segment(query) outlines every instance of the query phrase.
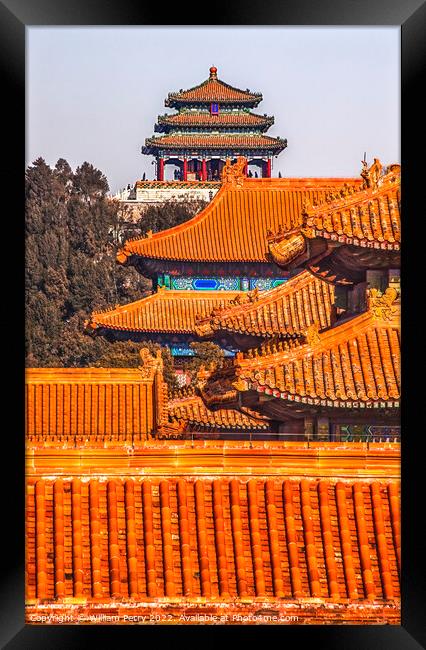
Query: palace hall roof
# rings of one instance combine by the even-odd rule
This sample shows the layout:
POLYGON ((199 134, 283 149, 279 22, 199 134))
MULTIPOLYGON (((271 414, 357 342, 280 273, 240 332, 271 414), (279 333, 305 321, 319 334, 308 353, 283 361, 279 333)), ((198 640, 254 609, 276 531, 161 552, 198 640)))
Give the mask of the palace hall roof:
POLYGON ((274 118, 266 115, 261 115, 245 111, 237 112, 232 111, 213 114, 206 112, 183 111, 176 114, 170 115, 162 115, 158 116, 158 124, 167 127, 205 127, 209 128, 220 127, 254 127, 257 129, 267 130, 274 122, 274 118))
POLYGON ((204 134, 171 133, 166 135, 157 137, 147 138, 142 153, 151 153, 151 150, 158 149, 168 149, 172 150, 181 149, 185 150, 198 149, 202 148, 224 150, 228 149, 247 150, 257 149, 274 151, 276 154, 282 151, 287 145, 287 141, 277 137, 273 137, 257 133, 230 134, 226 133, 217 134, 204 134))
POLYGON ((168 290, 160 287, 156 292, 147 297, 129 304, 100 312, 93 312, 85 326, 88 331, 105 330, 116 330, 142 332, 194 333, 196 317, 209 315, 213 309, 225 306, 232 299, 236 298, 241 292, 235 291, 202 291, 168 290))
POLYGON ((232 409, 224 409, 212 411, 207 408, 200 397, 196 395, 190 395, 170 399, 167 406, 169 420, 179 423, 187 427, 195 428, 195 430, 205 429, 233 431, 234 430, 255 430, 268 429, 269 425, 269 419, 247 409, 243 412, 232 409))
MULTIPOLYGON (((303 256, 310 258, 307 252, 307 240, 321 239, 368 249, 396 251, 400 250, 400 231, 401 227, 400 204, 400 165, 390 165, 388 169, 374 180, 370 179, 355 191, 353 188, 346 187, 334 192, 319 202, 308 200, 303 208, 301 224, 290 233, 286 232, 285 223, 280 232, 269 235, 269 250, 274 260, 281 266, 298 265, 303 256)), ((364 177, 371 172, 372 168, 364 173, 364 177)))
POLYGON ((283 179, 269 178, 253 179, 241 175, 230 181, 224 180, 221 188, 206 208, 190 220, 173 228, 153 234, 144 238, 129 239, 117 255, 117 260, 124 264, 131 257, 164 260, 214 262, 257 262, 270 263, 267 238, 268 234, 271 230, 275 232, 281 227, 290 230, 300 225, 302 221, 302 208, 305 200, 318 201, 325 198, 327 191, 340 189, 346 184, 360 185, 360 179, 344 178, 317 178, 283 179))
POLYGON ((124 444, 130 440, 143 440, 150 436, 161 422, 167 396, 167 388, 158 372, 162 361, 142 352, 144 364, 141 368, 32 368, 26 369, 26 434, 28 443, 76 443, 80 445, 101 443, 124 444))
POLYGON ((187 90, 180 90, 179 92, 169 93, 168 97, 165 101, 165 106, 180 106, 187 103, 207 103, 216 102, 232 104, 240 104, 253 107, 260 103, 263 94, 239 89, 228 84, 217 78, 217 70, 213 65, 210 69, 210 77, 200 84, 187 90))
POLYGON ((197 319, 195 330, 199 336, 209 336, 215 332, 222 331, 266 337, 302 335, 306 334, 306 329, 314 323, 319 323, 320 329, 328 328, 332 323, 331 308, 334 298, 334 289, 332 285, 315 278, 310 272, 303 271, 286 282, 268 291, 259 292, 255 295, 251 294, 242 294, 223 309, 215 309, 214 313, 206 318, 197 319))
POLYGON ((239 353, 235 361, 234 376, 229 368, 221 375, 221 371, 214 373, 199 385, 204 402, 211 406, 235 402, 237 393, 251 390, 288 401, 320 406, 351 408, 355 405, 362 407, 399 407, 400 391, 400 305, 395 304, 396 290, 388 289, 382 297, 374 288, 370 293, 369 310, 321 332, 317 323, 308 328, 305 342, 294 340, 266 344, 245 354, 239 353))
POLYGON ((333 621, 383 622, 384 612, 396 622, 399 616, 400 528, 399 481, 390 479, 381 480, 289 479, 285 477, 219 476, 148 477, 135 474, 105 477, 32 477, 27 480, 26 531, 27 611, 46 612, 53 603, 57 612, 79 606, 89 610, 97 604, 108 605, 108 611, 129 611, 141 603, 173 603, 174 608, 202 599, 212 607, 219 597, 223 612, 237 610, 244 603, 281 610, 286 604, 309 622, 333 621))

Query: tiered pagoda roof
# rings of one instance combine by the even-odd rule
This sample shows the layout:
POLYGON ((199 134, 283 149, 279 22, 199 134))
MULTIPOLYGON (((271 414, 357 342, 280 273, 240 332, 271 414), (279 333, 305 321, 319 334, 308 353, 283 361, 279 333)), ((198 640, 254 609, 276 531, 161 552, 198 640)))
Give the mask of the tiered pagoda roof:
POLYGON ((271 157, 280 153, 287 145, 287 141, 278 137, 271 137, 263 135, 274 122, 273 117, 263 116, 251 113, 249 109, 256 106, 263 99, 261 94, 240 90, 218 79, 216 67, 211 67, 209 78, 199 85, 188 90, 170 94, 165 102, 166 106, 178 109, 178 114, 159 116, 154 131, 167 133, 166 135, 147 139, 141 153, 152 155, 167 155, 183 153, 185 156, 206 158, 214 152, 219 153, 222 157, 239 155, 254 156, 256 152, 261 156, 271 157))
POLYGON ((302 225, 303 203, 324 200, 328 191, 337 191, 348 184, 358 188, 361 183, 360 179, 350 178, 258 179, 246 178, 242 173, 224 177, 222 187, 207 207, 189 221, 167 230, 152 234, 144 238, 129 239, 117 255, 118 262, 134 264, 145 274, 154 275, 170 267, 183 274, 187 266, 189 274, 210 272, 214 266, 218 273, 235 275, 236 271, 253 275, 253 264, 261 264, 263 274, 277 274, 276 266, 271 263, 267 238, 271 231, 276 232, 282 227, 287 232, 302 225))
POLYGON ((292 268, 304 265, 319 276, 333 282, 349 283, 357 279, 362 269, 370 268, 399 267, 400 233, 400 165, 391 165, 385 171, 378 160, 369 170, 363 170, 364 185, 356 189, 346 187, 321 201, 306 201, 303 211, 301 223, 289 232, 286 223, 281 228, 281 232, 269 235, 269 250, 272 257, 277 264, 286 268, 292 268), (377 175, 377 167, 381 173, 377 175))
POLYGON ((146 139, 146 144, 144 153, 155 153, 155 149, 176 150, 210 149, 223 151, 225 149, 236 149, 242 153, 252 149, 267 149, 279 153, 285 146, 285 142, 279 138, 275 138, 261 134, 232 134, 224 133, 216 135, 214 134, 185 134, 172 133, 159 137, 146 139))
POLYGON ((211 66, 209 78, 204 81, 200 84, 189 89, 170 93, 164 104, 170 107, 178 107, 184 104, 209 104, 212 102, 220 102, 226 104, 242 104, 248 107, 255 107, 261 102, 263 98, 261 93, 238 89, 224 82, 217 77, 217 67, 211 66))
POLYGON ((213 309, 225 306, 229 301, 237 297, 242 292, 230 291, 202 291, 170 290, 160 287, 157 292, 147 297, 129 304, 104 311, 93 312, 90 319, 86 322, 86 330, 91 331, 118 331, 157 333, 194 333, 196 317, 209 315, 213 309))
POLYGON ((303 344, 295 343, 293 347, 284 345, 282 351, 261 352, 260 358, 249 358, 240 360, 237 374, 241 382, 246 381, 247 385, 261 392, 269 390, 281 398, 310 403, 321 404, 321 401, 332 400, 334 406, 338 405, 347 406, 350 400, 367 403, 389 401, 389 406, 400 399, 399 368, 400 343, 399 336, 399 310, 395 310, 395 317, 389 320, 376 319, 374 313, 368 312, 324 332, 315 333, 311 340, 303 344))
POLYGON ((201 128, 210 127, 230 127, 234 128, 243 127, 256 127, 257 130, 264 132, 274 123, 274 118, 271 116, 257 114, 245 111, 243 112, 226 112, 215 115, 205 112, 183 111, 176 114, 158 116, 158 124, 156 130, 159 131, 169 132, 171 128, 176 126, 201 128))
POLYGON ((330 409, 340 408, 347 409, 366 409, 372 408, 395 409, 399 408, 400 390, 400 344, 399 323, 400 313, 396 290, 391 288, 382 296, 375 290, 370 290, 369 311, 339 323, 334 327, 321 331, 317 322, 307 329, 305 342, 296 339, 288 341, 282 340, 256 348, 245 355, 238 353, 233 372, 230 368, 212 374, 210 379, 207 374, 200 384, 201 395, 208 406, 221 408, 227 404, 231 407, 240 401, 239 394, 247 394, 247 405, 257 408, 258 398, 253 399, 254 394, 263 394, 281 400, 285 407, 295 413, 303 413, 302 406, 330 409))
POLYGON ((295 336, 304 336, 308 327, 318 322, 320 329, 328 328, 332 323, 332 306, 334 298, 334 286, 315 278, 311 273, 304 271, 276 288, 266 291, 240 295, 224 308, 214 310, 214 313, 206 318, 198 318, 194 330, 201 336, 210 336, 217 333, 245 334, 258 337, 295 336))

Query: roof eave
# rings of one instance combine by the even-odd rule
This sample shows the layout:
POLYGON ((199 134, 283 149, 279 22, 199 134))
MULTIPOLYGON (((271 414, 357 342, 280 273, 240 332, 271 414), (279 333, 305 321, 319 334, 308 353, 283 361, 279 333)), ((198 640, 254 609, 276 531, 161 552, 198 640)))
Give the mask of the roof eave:
POLYGON ((197 99, 183 99, 176 97, 170 97, 164 102, 165 107, 176 108, 186 104, 189 105, 209 105, 215 101, 221 104, 232 105, 242 105, 253 108, 257 107, 263 99, 262 95, 258 96, 260 97, 235 100, 227 99, 203 99, 205 100, 197 99))

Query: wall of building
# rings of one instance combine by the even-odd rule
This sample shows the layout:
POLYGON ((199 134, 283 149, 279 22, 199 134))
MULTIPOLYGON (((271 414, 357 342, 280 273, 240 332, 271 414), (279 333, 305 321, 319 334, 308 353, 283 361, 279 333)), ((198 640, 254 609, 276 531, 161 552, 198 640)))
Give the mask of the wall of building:
POLYGON ((157 203, 161 203, 172 200, 178 201, 189 200, 199 200, 210 201, 218 191, 219 187, 211 188, 175 188, 157 188, 137 188, 135 201, 128 201, 129 204, 140 202, 150 204, 157 203))

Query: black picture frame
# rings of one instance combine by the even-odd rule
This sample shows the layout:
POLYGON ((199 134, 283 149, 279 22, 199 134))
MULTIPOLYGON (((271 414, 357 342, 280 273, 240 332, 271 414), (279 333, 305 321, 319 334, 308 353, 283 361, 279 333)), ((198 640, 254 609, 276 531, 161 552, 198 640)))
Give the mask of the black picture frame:
MULTIPOLYGON (((1 0, 0 5, 0 57, 4 112, 2 140, 6 145, 2 152, 3 205, 9 203, 3 214, 2 350, 3 359, 2 458, 1 474, 2 536, 7 548, 2 554, 0 644, 11 649, 82 648, 99 642, 99 634, 105 646, 122 643, 123 635, 145 642, 147 633, 178 644, 182 634, 203 635, 205 628, 184 626, 147 628, 136 626, 25 626, 24 621, 24 380, 23 346, 24 334, 23 284, 24 254, 23 240, 24 214, 23 168, 25 144, 25 28, 34 25, 158 25, 166 18, 169 26, 187 26, 200 15, 200 5, 188 2, 169 6, 134 4, 128 1, 76 0, 60 3, 47 0, 1 0)), ((206 6, 211 26, 278 25, 401 25, 402 157, 402 177, 404 225, 403 274, 402 356, 404 395, 402 406, 402 523, 403 541, 402 626, 307 626, 251 627, 249 633, 253 638, 273 632, 283 636, 278 643, 309 642, 318 647, 353 649, 416 649, 426 646, 424 603, 424 545, 422 533, 422 458, 419 452, 419 442, 424 434, 423 366, 419 357, 424 347, 423 324, 418 307, 422 306, 421 293, 423 230, 422 175, 420 138, 424 128, 424 106, 421 80, 425 62, 426 5, 420 0, 300 0, 271 3, 252 0, 246 3, 216 3, 206 6)), ((206 637, 211 643, 217 642, 217 634, 225 632, 229 642, 247 631, 244 627, 209 626, 206 637)), ((368 105, 360 120, 369 120, 368 105)), ((375 64, 366 60, 366 66, 375 64)))

